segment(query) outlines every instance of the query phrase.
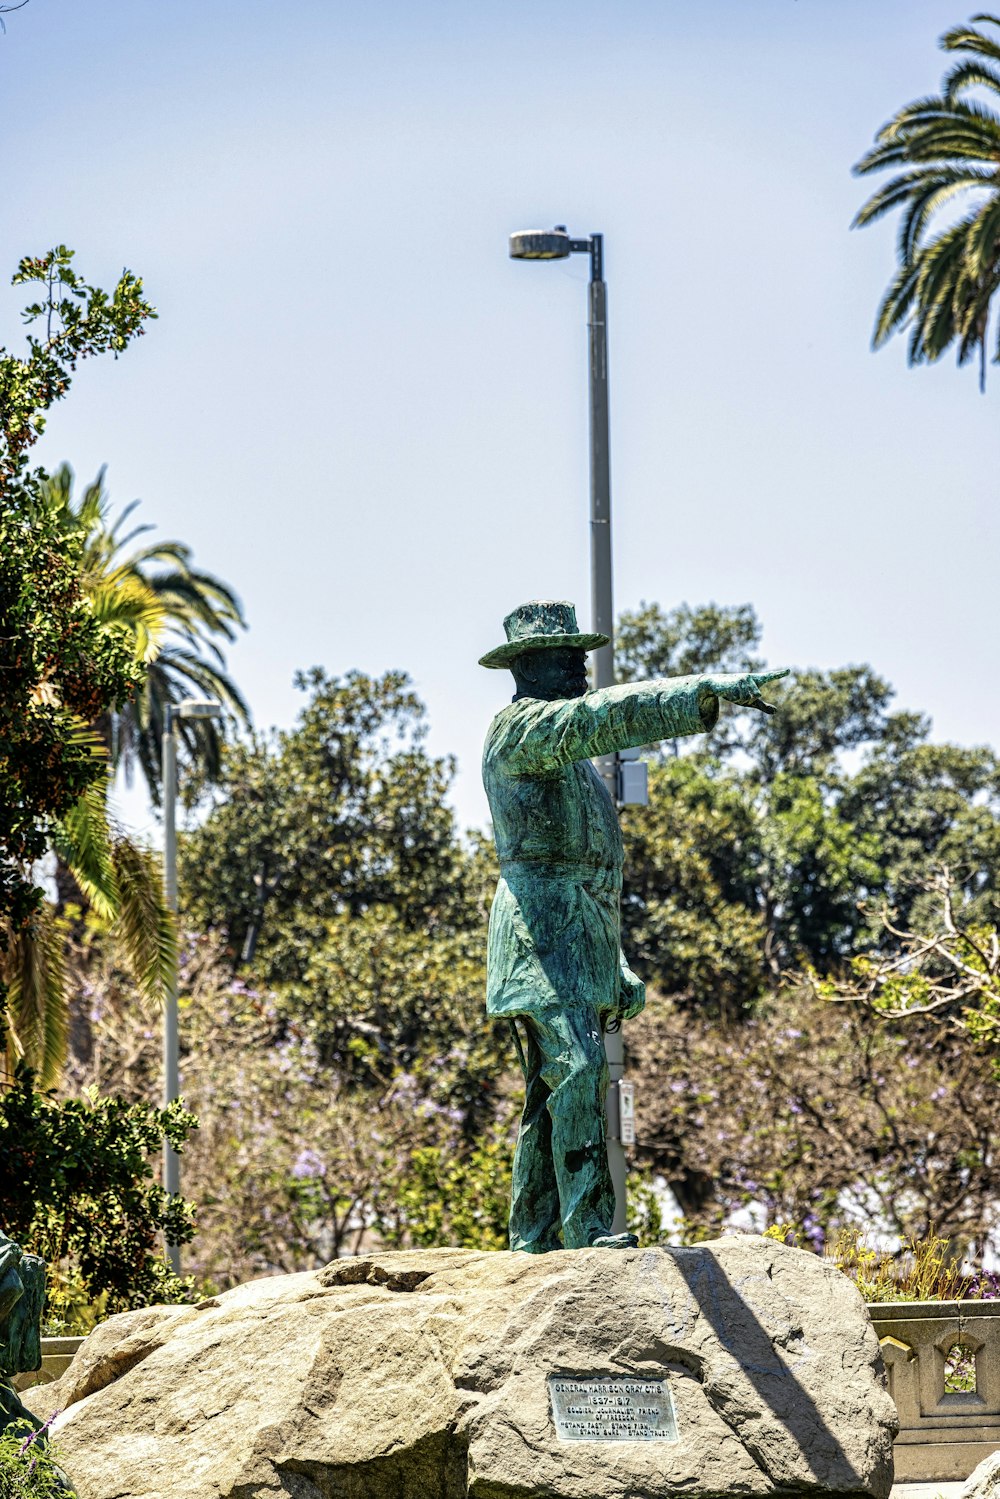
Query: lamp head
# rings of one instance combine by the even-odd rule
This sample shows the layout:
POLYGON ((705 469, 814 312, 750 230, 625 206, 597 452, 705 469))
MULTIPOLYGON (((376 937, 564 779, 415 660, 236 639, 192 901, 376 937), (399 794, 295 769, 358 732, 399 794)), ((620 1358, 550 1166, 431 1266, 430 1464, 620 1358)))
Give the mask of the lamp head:
POLYGON ((218 719, 223 717, 223 708, 219 702, 209 699, 188 699, 181 702, 174 710, 176 716, 181 719, 218 719))
POLYGON ((518 231, 509 236, 509 253, 511 258, 523 260, 548 260, 568 257, 572 252, 573 246, 565 226, 557 225, 550 231, 518 231))

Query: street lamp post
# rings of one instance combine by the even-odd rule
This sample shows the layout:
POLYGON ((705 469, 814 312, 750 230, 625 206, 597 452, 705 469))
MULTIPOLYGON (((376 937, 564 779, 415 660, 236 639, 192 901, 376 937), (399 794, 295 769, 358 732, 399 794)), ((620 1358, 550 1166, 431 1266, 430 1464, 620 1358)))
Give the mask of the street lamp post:
MULTIPOLYGON (((176 816, 177 773, 175 723, 177 719, 216 719, 222 717, 222 706, 213 700, 187 699, 177 706, 167 705, 162 736, 162 779, 164 791, 164 885, 167 904, 176 917, 177 911, 176 816)), ((175 969, 166 994, 163 1041, 164 1109, 179 1096, 178 977, 175 969)), ((179 1193, 179 1158, 172 1146, 165 1140, 163 1152, 163 1187, 170 1196, 179 1193)), ((175 1274, 180 1272, 180 1245, 167 1243, 167 1257, 175 1274)))
MULTIPOLYGON (((614 633, 610 475, 607 324, 607 293, 603 267, 603 235, 595 233, 584 239, 572 239, 563 225, 548 231, 520 231, 509 236, 510 258, 522 260, 549 260, 565 258, 578 252, 590 256, 590 278, 588 291, 591 571, 592 629, 609 637, 610 643, 594 652, 594 686, 600 688, 614 685, 613 637, 614 633)), ((625 1056, 621 1028, 604 1033, 610 1080, 607 1101, 607 1141, 609 1166, 615 1191, 614 1233, 626 1231, 626 1161, 621 1135, 621 1103, 625 1056)), ((645 801, 645 795, 622 796, 623 775, 615 754, 598 758, 596 765, 614 801, 645 801)))

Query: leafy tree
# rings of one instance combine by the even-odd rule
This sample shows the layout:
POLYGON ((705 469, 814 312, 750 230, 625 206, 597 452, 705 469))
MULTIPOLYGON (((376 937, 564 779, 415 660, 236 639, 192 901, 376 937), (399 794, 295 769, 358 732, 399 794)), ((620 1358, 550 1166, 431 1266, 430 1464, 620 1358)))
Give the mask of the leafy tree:
POLYGON ((485 921, 460 931, 411 928, 403 923, 393 907, 375 906, 355 917, 343 912, 327 921, 325 932, 306 958, 301 979, 281 986, 277 996, 278 1013, 307 1028, 320 1060, 353 1085, 382 1093, 401 1076, 413 1076, 421 1091, 437 1107, 450 1109, 470 1139, 491 1116, 495 1078, 511 1048, 506 1028, 498 1027, 485 1015, 485 921))
POLYGON ((36 485, 42 473, 28 474, 28 450, 44 430, 46 415, 53 404, 68 393, 78 361, 108 351, 116 358, 132 340, 145 332, 144 324, 157 315, 144 296, 141 280, 125 269, 111 295, 88 284, 72 267, 74 252, 61 245, 41 256, 22 259, 13 278, 12 285, 42 285, 41 299, 28 305, 24 313, 25 324, 43 323, 45 336, 27 335, 28 357, 20 357, 0 348, 0 497, 10 496, 18 485, 36 485))
MULTIPOLYGON (((615 670, 618 681, 644 680, 653 677, 692 675, 710 671, 743 673, 762 669, 763 662, 756 652, 761 640, 762 628, 751 605, 719 606, 713 603, 695 607, 683 603, 666 612, 657 604, 642 603, 637 611, 626 611, 618 619, 615 636, 615 670)), ((719 722, 713 739, 718 754, 738 742, 731 713, 719 722)), ((681 741, 671 740, 666 751, 675 756, 682 752, 681 741)))
POLYGON ((887 940, 878 954, 856 954, 847 971, 826 979, 810 979, 815 993, 826 1000, 854 1005, 871 1016, 893 1022, 916 1022, 923 1032, 931 1025, 947 1029, 951 1038, 959 1038, 991 1062, 995 1077, 1000 1078, 1000 933, 995 922, 976 917, 976 900, 963 900, 953 873, 945 866, 924 886, 927 899, 925 924, 915 930, 900 925, 897 913, 884 910, 881 917, 887 940))
POLYGON ((943 1237, 962 1244, 981 1239, 997 1222, 994 1152, 996 1093, 991 1063, 959 1036, 941 1033, 919 1017, 900 1024, 858 1005, 835 1005, 801 987, 771 996, 740 1028, 722 1028, 655 997, 630 1029, 630 1072, 635 1077, 639 1159, 671 1188, 692 1239, 716 1231, 735 1212, 758 1224, 793 1223, 815 1248, 852 1223, 873 1222, 903 1238, 943 1237))
MULTIPOLYGON (((660 750, 653 760, 650 807, 628 809, 623 818, 628 847, 623 913, 626 939, 643 975, 684 1002, 730 1018, 754 1006, 765 984, 806 963, 826 973, 883 940, 877 910, 886 901, 907 917, 919 907, 922 885, 937 862, 952 862, 967 896, 989 903, 1000 871, 1000 764, 990 750, 929 743, 930 722, 922 715, 892 711, 892 687, 867 665, 824 672, 796 670, 775 692, 780 711, 771 717, 732 714, 725 734, 692 739, 680 757, 660 750)), ((740 655, 758 642, 761 630, 748 606, 728 610, 714 606, 663 613, 654 605, 625 620, 627 670, 637 677, 657 675, 679 664, 702 671, 722 663, 739 668, 740 655)))
POLYGON ((120 353, 155 314, 142 295, 142 283, 126 270, 111 295, 86 283, 72 268, 72 253, 62 245, 43 256, 21 260, 13 283, 42 285, 44 294, 24 312, 28 326, 43 323, 44 336, 29 333, 25 357, 0 348, 0 665, 5 689, 0 697, 0 937, 25 930, 42 898, 30 875, 31 864, 45 851, 55 821, 67 814, 87 788, 103 780, 106 764, 90 725, 135 689, 142 673, 123 630, 95 616, 82 581, 80 538, 64 534, 42 498, 43 471, 28 469, 29 450, 43 429, 48 409, 68 392, 78 361, 101 352, 120 353))
POLYGON ((649 806, 624 810, 622 819, 627 851, 622 910, 623 945, 636 969, 678 1000, 730 1020, 756 1001, 763 988, 764 917, 758 906, 755 873, 762 834, 753 800, 737 776, 707 773, 692 755, 668 758, 651 766, 649 806))
POLYGON ((873 883, 872 905, 886 904, 895 910, 897 922, 926 921, 936 914, 936 902, 927 897, 940 867, 948 866, 971 913, 982 919, 995 912, 1000 881, 1000 763, 991 748, 929 743, 927 721, 915 719, 910 725, 901 714, 844 789, 844 815, 869 834, 880 874, 873 883))
POLYGON ((0 923, 21 931, 37 908, 42 895, 30 877, 31 864, 45 853, 56 820, 68 813, 87 789, 105 778, 106 764, 99 741, 89 726, 108 702, 127 693, 137 681, 140 670, 122 633, 104 628, 93 616, 79 576, 79 549, 74 541, 61 536, 28 488, 15 505, 10 496, 0 502, 0 662, 5 690, 0 695, 0 923))
MULTIPOLYGON (((57 856, 57 907, 37 906, 31 927, 14 935, 0 969, 11 991, 7 1070, 22 1059, 38 1072, 42 1088, 53 1085, 65 1058, 66 1024, 63 948, 68 930, 68 911, 86 903, 107 928, 116 923, 135 979, 147 993, 162 994, 176 964, 174 923, 166 904, 159 861, 108 820, 104 791, 117 764, 139 761, 155 801, 159 793, 160 741, 166 708, 191 690, 211 691, 246 718, 243 699, 222 668, 223 658, 211 639, 213 632, 232 639, 235 624, 243 621, 238 602, 225 585, 191 568, 188 549, 172 542, 125 554, 127 545, 144 527, 119 535, 133 505, 112 525, 102 473, 74 504, 71 470, 65 465, 38 483, 39 508, 58 533, 76 544, 79 580, 93 620, 131 646, 139 672, 130 696, 121 704, 106 703, 92 726, 108 756, 111 774, 101 784, 91 783, 66 814, 52 822, 48 839, 57 856), (204 659, 198 648, 204 643, 217 659, 204 659)), ((180 721, 180 732, 209 775, 218 771, 219 736, 211 720, 180 721)))
MULTIPOLYGON (((214 697, 240 721, 249 723, 249 712, 240 691, 225 670, 225 658, 215 640, 233 641, 245 623, 241 604, 229 585, 192 565, 190 548, 178 542, 158 542, 126 553, 129 543, 152 527, 146 524, 120 534, 139 501, 132 501, 112 523, 103 470, 74 502, 72 470, 65 464, 43 483, 43 497, 63 530, 82 539, 81 558, 84 584, 98 618, 130 634, 135 654, 146 666, 130 697, 117 707, 108 706, 96 724, 114 767, 123 766, 128 777, 137 761, 154 803, 160 798, 161 742, 167 708, 193 693, 214 697)), ((214 720, 180 720, 176 731, 192 762, 202 765, 210 778, 219 774, 221 738, 214 720)))
POLYGON ((94 1093, 60 1103, 34 1089, 31 1073, 22 1067, 6 1090, 0 1091, 0 1218, 10 1236, 55 1267, 71 1266, 92 1298, 104 1297, 108 1313, 157 1302, 186 1299, 188 1288, 163 1261, 158 1237, 164 1232, 172 1242, 187 1243, 193 1234, 191 1207, 179 1197, 169 1198, 153 1180, 149 1160, 160 1152, 165 1138, 179 1151, 196 1120, 177 1101, 164 1110, 94 1093))
MULTIPOLYGON (((484 1247, 503 1247, 506 1230, 506 1190, 518 1097, 509 1045, 492 1060, 489 1109, 480 1106, 478 1129, 469 1131, 466 1101, 477 1063, 466 1069, 469 1032, 486 1029, 479 985, 461 1014, 452 988, 443 982, 435 1034, 410 1068, 381 1050, 340 1061, 323 1060, 314 1041, 310 1016, 295 1022, 274 994, 232 977, 207 938, 192 949, 182 971, 182 1083, 186 1100, 199 1117, 199 1128, 184 1152, 184 1190, 197 1204, 198 1234, 185 1258, 187 1266, 209 1284, 232 1284, 256 1274, 312 1268, 377 1239, 401 1247, 432 1242, 437 1233, 484 1247), (452 1021, 448 1052, 438 1045, 452 1021)), ((131 1101, 150 1100, 158 1084, 158 1036, 149 1010, 109 962, 106 946, 81 953, 80 988, 87 991, 74 1016, 74 1050, 68 1083, 72 1089, 119 1087, 131 1101)), ((390 993, 382 989, 381 957, 351 976, 354 1009, 374 1014, 378 1001, 417 1005, 425 978, 418 970, 411 998, 402 972, 393 974, 390 993)), ((371 1044, 375 1026, 349 1033, 371 1044)))
MULTIPOLYGON (((992 105, 1000 91, 1000 39, 973 24, 955 26, 940 38, 943 49, 965 55, 945 75, 940 95, 921 99, 901 109, 878 133, 875 146, 855 165, 858 175, 894 168, 901 170, 873 194, 856 216, 855 227, 869 224, 898 207, 903 209, 897 247, 899 269, 878 310, 873 344, 879 348, 896 332, 909 327, 908 362, 933 362, 954 344, 960 366, 979 351, 981 389, 985 388, 987 341, 991 302, 1000 282, 1000 193, 995 165, 1000 151, 1000 116, 992 105), (992 97, 991 103, 980 102, 973 94, 977 89, 992 97)), ((1000 27, 1000 17, 983 13, 971 19, 988 27, 1000 27)))
POLYGON ((256 950, 256 971, 269 983, 302 982, 308 964, 331 919, 341 913, 357 918, 374 906, 392 907, 401 925, 411 930, 448 932, 463 922, 471 894, 463 877, 465 862, 446 798, 454 763, 428 756, 422 744, 426 731, 424 712, 404 673, 388 673, 377 680, 355 671, 342 678, 328 677, 318 668, 295 679, 310 696, 293 730, 227 749, 215 804, 201 827, 186 835, 181 846, 181 892, 196 927, 222 932, 234 955, 256 950))
POLYGON ((637 611, 625 611, 618 620, 615 641, 617 679, 627 681, 656 676, 689 675, 712 671, 744 673, 763 669, 763 661, 756 654, 763 631, 752 605, 720 606, 713 603, 695 608, 683 603, 666 613, 659 605, 642 603, 637 611))

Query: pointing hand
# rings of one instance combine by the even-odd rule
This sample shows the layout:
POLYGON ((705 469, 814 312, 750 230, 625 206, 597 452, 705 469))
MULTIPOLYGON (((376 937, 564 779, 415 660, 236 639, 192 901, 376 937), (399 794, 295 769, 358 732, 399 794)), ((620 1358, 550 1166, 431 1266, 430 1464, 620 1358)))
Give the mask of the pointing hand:
POLYGON ((767 714, 772 714, 776 711, 775 707, 764 700, 760 688, 789 674, 787 668, 758 673, 705 675, 703 682, 721 699, 739 706, 754 708, 767 714))

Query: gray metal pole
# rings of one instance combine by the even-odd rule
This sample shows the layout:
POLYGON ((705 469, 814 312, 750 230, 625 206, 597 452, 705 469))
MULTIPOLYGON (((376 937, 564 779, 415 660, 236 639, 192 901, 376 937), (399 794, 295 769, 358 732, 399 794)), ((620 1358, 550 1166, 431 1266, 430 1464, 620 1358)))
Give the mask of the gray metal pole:
MULTIPOLYGON (((162 776, 164 792, 164 879, 166 899, 169 907, 176 915, 177 907, 176 842, 176 795, 177 785, 176 744, 173 711, 168 705, 162 739, 162 776)), ((166 996, 163 1045, 164 1107, 179 1096, 178 989, 176 975, 171 982, 166 996)), ((163 1165, 163 1186, 168 1195, 179 1192, 179 1157, 169 1143, 164 1142, 163 1165)), ((166 1247, 168 1260, 175 1273, 180 1272, 180 1245, 168 1243, 166 1247)))
MULTIPOLYGON (((594 233, 590 238, 591 276, 589 287, 589 359, 590 385, 592 629, 611 637, 611 644, 594 652, 594 681, 597 688, 614 685, 613 634, 614 630, 609 427, 607 316, 607 290, 603 275, 603 236, 594 233)), ((610 1079, 606 1105, 608 1161, 615 1193, 614 1233, 627 1231, 626 1195, 627 1162, 621 1140, 619 1083, 624 1073, 624 1043, 621 1030, 604 1034, 610 1079)), ((596 763, 614 801, 616 797, 616 757, 604 756, 596 763)))

